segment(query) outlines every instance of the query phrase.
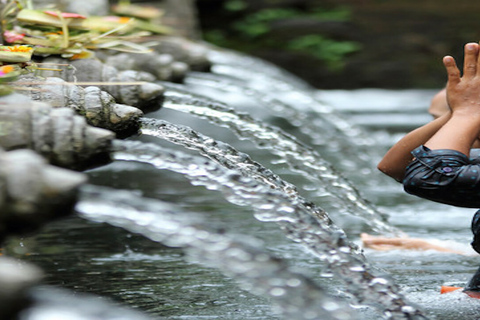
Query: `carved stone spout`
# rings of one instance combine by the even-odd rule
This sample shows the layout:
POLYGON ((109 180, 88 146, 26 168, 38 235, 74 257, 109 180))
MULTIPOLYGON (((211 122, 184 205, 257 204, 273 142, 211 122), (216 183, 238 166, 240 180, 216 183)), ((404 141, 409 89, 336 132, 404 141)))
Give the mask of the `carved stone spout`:
POLYGON ((15 86, 23 89, 22 93, 28 96, 33 100, 46 102, 55 107, 68 107, 73 109, 79 114, 85 116, 88 124, 114 131, 119 137, 127 136, 137 131, 139 127, 138 119, 143 115, 143 112, 137 108, 121 104, 117 104, 112 96, 106 92, 92 86, 85 88, 69 84, 63 80, 55 77, 45 78, 35 77, 30 75, 21 78, 15 82, 15 86))
POLYGON ((142 110, 152 110, 160 108, 163 97, 164 89, 161 85, 153 83, 155 81, 155 77, 149 73, 131 70, 120 71, 113 67, 103 64, 99 59, 83 59, 71 61, 57 58, 49 58, 44 61, 45 63, 70 64, 67 67, 59 65, 61 72, 53 71, 43 71, 38 73, 44 77, 59 77, 69 82, 84 82, 97 83, 99 88, 107 92, 113 96, 117 102, 139 108, 142 110))
POLYGON ((6 152, 0 149, 0 243, 5 235, 15 233, 28 231, 37 228, 47 221, 70 213, 76 200, 78 187, 86 181, 86 176, 81 173, 49 165, 44 158, 31 150, 17 150, 6 152))
POLYGON ((9 257, 0 257, 0 319, 15 319, 15 313, 22 309, 29 303, 26 292, 31 287, 39 284, 43 277, 43 273, 40 269, 33 265, 25 262, 21 262, 9 257))
POLYGON ((90 126, 82 116, 76 115, 72 109, 66 108, 55 108, 43 103, 27 100, 21 103, 8 102, 8 97, 7 102, 0 100, 0 146, 6 150, 23 149, 32 149, 46 158, 51 164, 74 169, 82 169, 108 162, 111 143, 115 135, 112 131, 90 126))

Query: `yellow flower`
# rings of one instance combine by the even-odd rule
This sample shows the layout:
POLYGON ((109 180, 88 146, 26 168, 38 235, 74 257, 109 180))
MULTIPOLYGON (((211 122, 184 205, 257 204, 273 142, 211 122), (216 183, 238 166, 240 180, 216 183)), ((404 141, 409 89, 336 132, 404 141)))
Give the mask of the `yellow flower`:
POLYGON ((28 46, 24 46, 20 45, 21 46, 6 46, 6 50, 12 52, 29 52, 33 50, 34 49, 28 46))
POLYGON ((7 63, 15 63, 26 62, 30 61, 34 50, 33 48, 28 46, 22 45, 16 46, 0 46, 0 62, 7 63))

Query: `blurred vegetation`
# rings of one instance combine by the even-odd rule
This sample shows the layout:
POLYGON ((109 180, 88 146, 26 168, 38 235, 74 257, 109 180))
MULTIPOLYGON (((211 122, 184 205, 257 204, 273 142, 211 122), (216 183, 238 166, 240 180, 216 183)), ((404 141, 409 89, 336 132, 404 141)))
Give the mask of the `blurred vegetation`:
POLYGON ((324 89, 388 88, 439 88, 445 85, 445 71, 440 58, 448 54, 462 60, 464 43, 480 40, 480 31, 478 15, 480 11, 480 1, 464 0, 430 0, 426 1, 410 0, 391 1, 381 0, 196 0, 201 26, 205 39, 222 47, 229 48, 255 56, 275 64, 303 79, 315 87, 324 89))
POLYGON ((228 48, 248 53, 253 53, 259 50, 277 50, 304 55, 322 61, 326 67, 332 71, 341 71, 348 55, 361 49, 360 44, 356 42, 332 37, 316 31, 315 25, 319 23, 334 22, 348 22, 350 18, 350 10, 344 6, 326 8, 318 6, 303 8, 289 6, 273 5, 261 8, 253 8, 252 3, 245 0, 226 0, 221 2, 221 10, 217 13, 224 18, 217 25, 209 24, 202 26, 205 40, 221 47, 228 48), (292 24, 296 25, 298 29, 292 28, 292 24))

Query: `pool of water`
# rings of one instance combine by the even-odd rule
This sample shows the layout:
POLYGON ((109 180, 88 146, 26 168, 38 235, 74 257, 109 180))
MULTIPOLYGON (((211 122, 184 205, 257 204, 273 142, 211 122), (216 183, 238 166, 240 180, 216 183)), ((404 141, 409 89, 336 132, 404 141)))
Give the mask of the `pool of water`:
MULTIPOLYGON (((85 220, 76 216, 49 224, 39 233, 29 237, 10 240, 4 252, 38 264, 46 273, 45 284, 70 289, 74 292, 90 293, 111 299, 129 307, 166 319, 280 319, 272 310, 268 298, 253 295, 215 269, 209 268, 187 258, 181 248, 171 248, 118 228, 85 220)), ((430 319, 477 319, 480 302, 459 292, 440 295, 440 285, 456 285, 463 286, 479 265, 479 258, 469 247, 471 237, 469 226, 474 210, 457 208, 433 203, 405 194, 399 184, 384 177, 374 169, 379 156, 404 133, 430 120, 426 111, 434 90, 379 90, 367 89, 350 91, 317 91, 315 97, 334 107, 345 119, 376 139, 369 168, 357 168, 352 172, 343 172, 347 178, 351 175, 362 195, 389 217, 389 223, 414 238, 421 238, 465 253, 456 254, 433 251, 410 251, 406 250, 378 251, 365 248, 365 256, 371 265, 390 276, 410 302, 419 306, 430 319)), ((88 171, 91 184, 130 190, 139 195, 174 203, 187 212, 199 213, 208 221, 212 228, 221 232, 253 236, 263 241, 269 253, 287 261, 293 269, 308 275, 336 296, 343 296, 348 290, 335 279, 322 274, 321 262, 300 245, 289 240, 275 224, 261 222, 254 218, 252 208, 236 206, 226 201, 219 192, 192 185, 182 175, 155 169, 146 164, 118 161, 109 165, 88 171)), ((322 207, 331 207, 316 191, 315 184, 291 171, 288 167, 266 151, 258 148, 248 141, 240 141, 230 131, 170 110, 161 110, 146 116, 188 125, 219 140, 228 142, 299 187, 300 193, 322 207)), ((254 99, 222 92, 196 83, 190 89, 219 100, 279 126, 310 145, 309 137, 290 124, 281 116, 262 109, 254 99)), ((361 246, 359 236, 361 232, 371 232, 368 223, 343 213, 329 212, 332 219, 345 230, 350 239, 361 246)), ((360 319, 382 319, 382 315, 369 307, 356 306, 360 319)), ((173 146, 169 143, 143 136, 130 138, 173 146)))

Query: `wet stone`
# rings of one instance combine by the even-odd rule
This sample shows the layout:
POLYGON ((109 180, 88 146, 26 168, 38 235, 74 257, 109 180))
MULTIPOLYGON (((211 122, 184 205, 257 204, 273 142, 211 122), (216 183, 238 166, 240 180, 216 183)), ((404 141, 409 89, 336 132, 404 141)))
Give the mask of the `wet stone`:
POLYGON ((52 71, 43 71, 38 73, 44 77, 60 77, 64 80, 70 82, 80 82, 86 86, 90 83, 97 85, 100 89, 109 93, 114 98, 117 103, 124 104, 138 108, 144 111, 149 111, 161 108, 164 90, 163 86, 153 83, 156 79, 151 73, 132 70, 119 70, 102 62, 96 58, 76 60, 72 61, 64 59, 54 58, 46 58, 44 62, 60 64, 68 64, 68 66, 59 66, 63 71, 60 73, 52 71))
POLYGON ((114 131, 119 136, 127 136, 137 131, 139 127, 138 120, 144 114, 140 109, 130 106, 116 103, 115 99, 111 95, 97 87, 93 86, 84 88, 66 83, 63 79, 56 77, 41 78, 29 75, 23 77, 16 81, 16 85, 28 88, 30 88, 23 93, 35 101, 46 102, 50 105, 56 108, 63 107, 67 107, 75 110, 77 114, 83 115, 90 125, 114 131))
POLYGON ((48 221, 71 213, 72 208, 75 203, 79 186, 86 182, 86 178, 84 174, 49 165, 42 157, 33 151, 24 149, 7 152, 0 150, 0 230, 5 230, 1 234, 0 243, 7 234, 26 232, 35 229, 48 221))
POLYGON ((22 309, 30 303, 26 295, 27 290, 40 282, 43 276, 42 272, 33 265, 18 261, 12 258, 1 256, 0 259, 0 319, 12 319, 13 316, 17 311, 22 309))
POLYGON ((84 118, 76 114, 72 109, 64 108, 54 108, 46 104, 33 101, 21 104, 11 103, 2 103, 0 98, 0 146, 6 150, 31 149, 41 154, 52 164, 73 169, 82 169, 106 163, 110 160, 110 152, 111 142, 116 135, 111 131, 90 126, 86 122, 84 118))

